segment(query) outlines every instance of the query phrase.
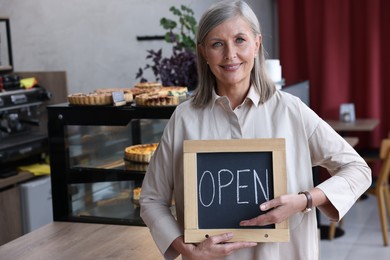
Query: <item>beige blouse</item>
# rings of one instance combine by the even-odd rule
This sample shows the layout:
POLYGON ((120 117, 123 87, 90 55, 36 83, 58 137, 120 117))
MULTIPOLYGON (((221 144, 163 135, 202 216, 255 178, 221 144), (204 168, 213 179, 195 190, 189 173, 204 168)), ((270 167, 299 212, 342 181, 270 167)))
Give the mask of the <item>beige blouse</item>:
MULTIPOLYGON (((167 125, 157 150, 151 161, 143 182, 141 200, 141 216, 149 228, 158 247, 167 259, 177 258, 178 254, 170 245, 174 239, 183 234, 184 221, 183 174, 183 140, 235 139, 246 138, 286 138, 286 163, 289 193, 313 189, 313 178, 312 167, 319 165, 326 168, 332 177, 318 186, 326 195, 338 211, 341 219, 355 202, 371 184, 371 171, 365 162, 347 142, 324 121, 296 97, 278 90, 267 102, 261 104, 257 93, 251 88, 245 101, 233 111, 227 98, 218 96, 214 93, 212 101, 205 108, 197 109, 192 106, 190 100, 178 106, 167 125), (177 220, 171 213, 170 206, 173 197, 175 201, 177 220)), ((225 259, 285 259, 310 260, 319 258, 319 245, 315 210, 306 214, 299 213, 289 217, 290 242, 278 243, 259 243, 256 247, 240 250, 225 259)))

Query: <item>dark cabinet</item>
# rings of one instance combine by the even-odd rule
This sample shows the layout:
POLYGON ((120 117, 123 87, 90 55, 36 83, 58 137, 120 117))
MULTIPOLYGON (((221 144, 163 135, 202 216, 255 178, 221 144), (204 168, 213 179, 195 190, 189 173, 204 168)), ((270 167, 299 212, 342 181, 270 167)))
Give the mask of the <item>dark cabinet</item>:
POLYGON ((48 106, 48 130, 52 186, 53 218, 58 221, 70 221, 100 223, 138 225, 144 225, 139 215, 139 205, 132 200, 133 190, 141 185, 145 172, 145 167, 138 168, 128 167, 124 159, 124 151, 126 147, 134 144, 159 142, 163 130, 175 107, 138 107, 130 105, 120 107, 108 106, 71 106, 67 104, 48 106))

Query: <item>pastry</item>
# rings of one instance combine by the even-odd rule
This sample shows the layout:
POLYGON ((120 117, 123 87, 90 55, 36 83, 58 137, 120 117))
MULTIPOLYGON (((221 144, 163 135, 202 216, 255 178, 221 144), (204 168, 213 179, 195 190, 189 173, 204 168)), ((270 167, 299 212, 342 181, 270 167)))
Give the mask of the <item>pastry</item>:
POLYGON ((112 95, 109 93, 92 93, 87 95, 87 100, 86 105, 105 105, 112 104, 112 95))
POLYGON ((131 103, 129 102, 133 101, 133 93, 131 88, 104 88, 102 89, 98 89, 94 92, 99 93, 106 93, 119 92, 123 92, 124 94, 124 98, 126 102, 127 103, 131 103))
POLYGON ((86 94, 80 93, 76 93, 74 94, 68 95, 68 100, 70 104, 75 105, 105 105, 112 104, 113 102, 111 93, 94 93, 86 94))
POLYGON ((162 88, 160 87, 155 87, 157 88, 152 88, 148 89, 144 88, 132 88, 131 91, 134 97, 134 98, 139 95, 149 93, 157 92, 162 88))
POLYGON ((138 188, 134 188, 133 191, 133 203, 137 206, 139 206, 139 202, 141 194, 142 188, 140 187, 136 187, 138 188))
POLYGON ((124 166, 126 170, 133 171, 140 171, 145 172, 147 171, 148 165, 147 163, 143 163, 130 161, 125 159, 124 162, 124 166))
POLYGON ((76 93, 68 95, 68 102, 73 105, 108 105, 113 104, 113 100, 112 93, 115 92, 120 91, 124 93, 124 98, 126 103, 133 101, 133 95, 132 91, 128 88, 127 89, 123 88, 108 88, 106 89, 99 89, 95 90, 95 92, 87 94, 81 93, 76 93))
POLYGON ((107 93, 118 92, 131 93, 132 89, 130 88, 102 88, 100 89, 96 89, 95 92, 100 93, 107 93))
POLYGON ((124 155, 125 160, 131 161, 134 162, 149 163, 150 160, 155 150, 157 149, 158 143, 154 143, 150 144, 142 144, 130 146, 125 148, 125 157, 124 155))
POLYGON ((139 82, 134 85, 135 88, 147 89, 156 88, 156 87, 158 88, 162 87, 162 84, 158 82, 139 82))
POLYGON ((136 105, 143 106, 174 106, 179 104, 179 97, 177 96, 170 96, 164 93, 156 92, 154 93, 149 93, 143 94, 136 96, 135 101, 136 105))
POLYGON ((83 95, 84 96, 86 95, 82 93, 76 93, 68 95, 68 100, 70 104, 79 104, 79 103, 82 99, 83 95))
POLYGON ((181 97, 186 96, 188 92, 188 88, 187 87, 179 86, 163 86, 160 91, 158 92, 166 94, 170 96, 177 96, 181 97))
POLYGON ((141 94, 135 95, 135 101, 136 105, 143 106, 177 106, 180 102, 180 98, 186 97, 188 92, 187 87, 177 86, 165 86, 158 89, 152 87, 149 92, 141 94))

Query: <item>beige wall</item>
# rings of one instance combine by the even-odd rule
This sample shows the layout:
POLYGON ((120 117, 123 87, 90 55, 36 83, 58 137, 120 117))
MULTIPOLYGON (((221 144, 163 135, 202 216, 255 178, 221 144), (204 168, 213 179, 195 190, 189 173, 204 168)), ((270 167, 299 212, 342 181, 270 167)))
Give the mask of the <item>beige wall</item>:
MULTIPOLYGON (((173 0, 112 0, 108 1, 100 0, 48 0, 18 1, 0 0, 0 16, 10 17, 14 65, 14 71, 67 71, 69 93, 76 92, 88 92, 100 87, 124 87, 131 86, 136 82, 135 75, 138 68, 145 65, 146 50, 164 48, 164 53, 169 53, 170 47, 163 41, 138 42, 135 36, 144 35, 161 35, 163 31, 159 24, 160 17, 170 16, 169 7, 178 3, 188 5, 193 8, 198 20, 204 10, 215 1, 211 0, 204 0, 200 1, 190 0, 177 1, 173 0)), ((248 0, 257 14, 262 25, 264 44, 271 58, 277 57, 274 19, 274 0, 248 0)))

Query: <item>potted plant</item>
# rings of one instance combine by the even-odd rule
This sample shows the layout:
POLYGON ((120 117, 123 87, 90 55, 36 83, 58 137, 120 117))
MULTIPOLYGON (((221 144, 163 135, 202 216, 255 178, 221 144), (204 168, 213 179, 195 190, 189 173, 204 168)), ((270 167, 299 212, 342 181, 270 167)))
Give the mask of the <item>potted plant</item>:
POLYGON ((162 53, 162 49, 156 50, 147 50, 148 55, 145 58, 152 61, 143 68, 140 67, 135 77, 142 82, 148 81, 143 75, 144 70, 151 69, 153 72, 156 81, 161 81, 164 86, 187 86, 190 91, 195 88, 197 84, 197 73, 195 49, 196 45, 195 38, 195 34, 197 23, 192 9, 184 5, 180 5, 180 9, 173 6, 169 9, 177 19, 177 21, 163 17, 160 21, 160 25, 166 30, 165 37, 165 41, 172 44, 172 53, 170 57, 163 57, 162 53))

